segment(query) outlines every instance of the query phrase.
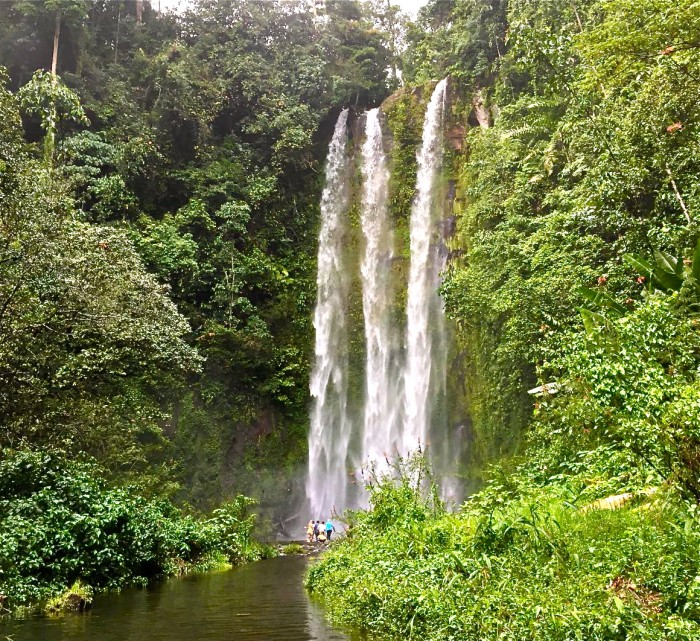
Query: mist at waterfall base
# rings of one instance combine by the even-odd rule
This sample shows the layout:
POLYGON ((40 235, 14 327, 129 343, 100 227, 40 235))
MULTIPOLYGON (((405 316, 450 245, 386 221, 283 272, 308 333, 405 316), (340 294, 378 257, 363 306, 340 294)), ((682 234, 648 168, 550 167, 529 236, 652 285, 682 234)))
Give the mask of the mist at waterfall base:
POLYGON ((445 268, 447 252, 442 231, 445 199, 440 180, 447 79, 436 85, 426 109, 421 147, 417 155, 416 191, 410 214, 410 267, 407 282, 396 283, 394 229, 388 206, 390 178, 388 150, 390 146, 379 108, 366 112, 358 124, 363 142, 357 155, 349 141, 348 110, 341 111, 329 149, 322 203, 318 254, 315 361, 310 386, 312 401, 307 489, 309 515, 317 519, 351 508, 365 507, 368 499, 363 487, 368 474, 388 474, 393 461, 423 451, 446 501, 459 499, 455 472, 459 448, 449 434, 446 410, 448 333, 439 291, 441 271, 445 268), (351 285, 358 271, 361 290, 365 354, 362 410, 355 409, 348 399, 348 382, 352 376, 349 353, 351 285), (359 201, 362 252, 354 257, 347 249, 353 232, 350 217, 354 197, 359 201), (355 197, 350 186, 358 164, 362 190, 355 197), (398 307, 402 288, 406 294, 405 310, 398 307))

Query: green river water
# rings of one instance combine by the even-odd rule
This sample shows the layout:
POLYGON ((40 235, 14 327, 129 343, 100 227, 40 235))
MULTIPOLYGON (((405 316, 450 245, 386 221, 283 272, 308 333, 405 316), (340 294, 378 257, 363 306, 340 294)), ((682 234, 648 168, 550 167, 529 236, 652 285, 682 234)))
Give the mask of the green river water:
POLYGON ((309 561, 306 557, 281 557, 242 566, 227 572, 196 575, 167 581, 144 590, 133 589, 97 597, 91 610, 83 614, 72 614, 54 618, 36 618, 0 624, 0 641, 48 641, 71 640, 112 641, 346 641, 356 639, 333 629, 325 622, 322 611, 308 599, 301 582, 309 561))

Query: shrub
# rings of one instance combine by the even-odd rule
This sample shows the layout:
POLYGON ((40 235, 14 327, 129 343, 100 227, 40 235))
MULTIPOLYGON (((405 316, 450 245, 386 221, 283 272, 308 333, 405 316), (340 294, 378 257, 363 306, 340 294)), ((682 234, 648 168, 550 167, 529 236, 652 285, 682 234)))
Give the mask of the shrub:
POLYGON ((355 626, 384 637, 428 641, 469 640, 568 641, 575 638, 596 641, 624 639, 697 639, 700 632, 698 576, 700 572, 700 531, 695 508, 665 489, 648 498, 641 497, 616 510, 582 508, 562 498, 559 485, 536 486, 531 479, 523 481, 518 489, 497 499, 497 492, 480 494, 454 514, 435 510, 416 487, 412 495, 403 491, 405 481, 386 478, 375 487, 371 513, 355 513, 352 533, 327 552, 309 570, 306 587, 322 600, 333 620, 342 625, 355 626), (389 504, 395 521, 381 537, 370 526, 389 504))
POLYGON ((60 453, 24 451, 4 451, 0 457, 0 593, 5 597, 3 603, 8 609, 45 600, 60 593, 69 585, 86 585, 98 590, 117 588, 129 584, 144 584, 151 579, 195 569, 207 569, 231 562, 238 563, 257 558, 263 554, 249 538, 254 518, 246 515, 246 509, 254 503, 243 496, 217 510, 209 520, 184 515, 169 501, 145 498, 139 495, 139 488, 110 488, 98 476, 99 470, 93 463, 66 460, 60 453))

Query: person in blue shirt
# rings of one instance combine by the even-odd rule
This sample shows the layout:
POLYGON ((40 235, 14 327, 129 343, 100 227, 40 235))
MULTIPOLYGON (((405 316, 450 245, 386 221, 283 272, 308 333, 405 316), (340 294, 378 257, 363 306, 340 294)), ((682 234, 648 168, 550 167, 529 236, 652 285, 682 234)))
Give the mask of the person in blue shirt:
POLYGON ((330 519, 328 519, 325 523, 325 531, 327 540, 330 541, 331 539, 332 534, 335 530, 335 528, 332 523, 330 519))

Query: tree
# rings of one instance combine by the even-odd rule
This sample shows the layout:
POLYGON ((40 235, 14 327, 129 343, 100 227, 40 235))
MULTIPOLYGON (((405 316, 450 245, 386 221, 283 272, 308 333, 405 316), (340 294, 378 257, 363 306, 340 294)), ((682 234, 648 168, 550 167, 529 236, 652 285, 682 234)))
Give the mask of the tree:
POLYGON ((19 95, 22 107, 26 113, 38 116, 45 133, 44 146, 44 159, 48 168, 53 168, 56 135, 60 120, 71 120, 85 125, 89 124, 78 98, 76 94, 63 84, 59 80, 55 74, 47 74, 41 70, 37 70, 29 82, 21 88, 19 95))
POLYGON ((113 228, 94 226, 78 221, 69 200, 50 179, 47 169, 30 159, 23 147, 16 98, 1 88, 0 101, 3 146, 0 150, 0 164, 4 167, 0 187, 3 198, 0 210, 2 256, 0 262, 0 406, 1 442, 12 447, 24 442, 91 452, 116 467, 137 462, 143 455, 136 435, 158 435, 165 389, 181 386, 185 375, 198 367, 197 353, 182 340, 190 328, 154 277, 146 273, 136 252, 125 234, 113 228))

